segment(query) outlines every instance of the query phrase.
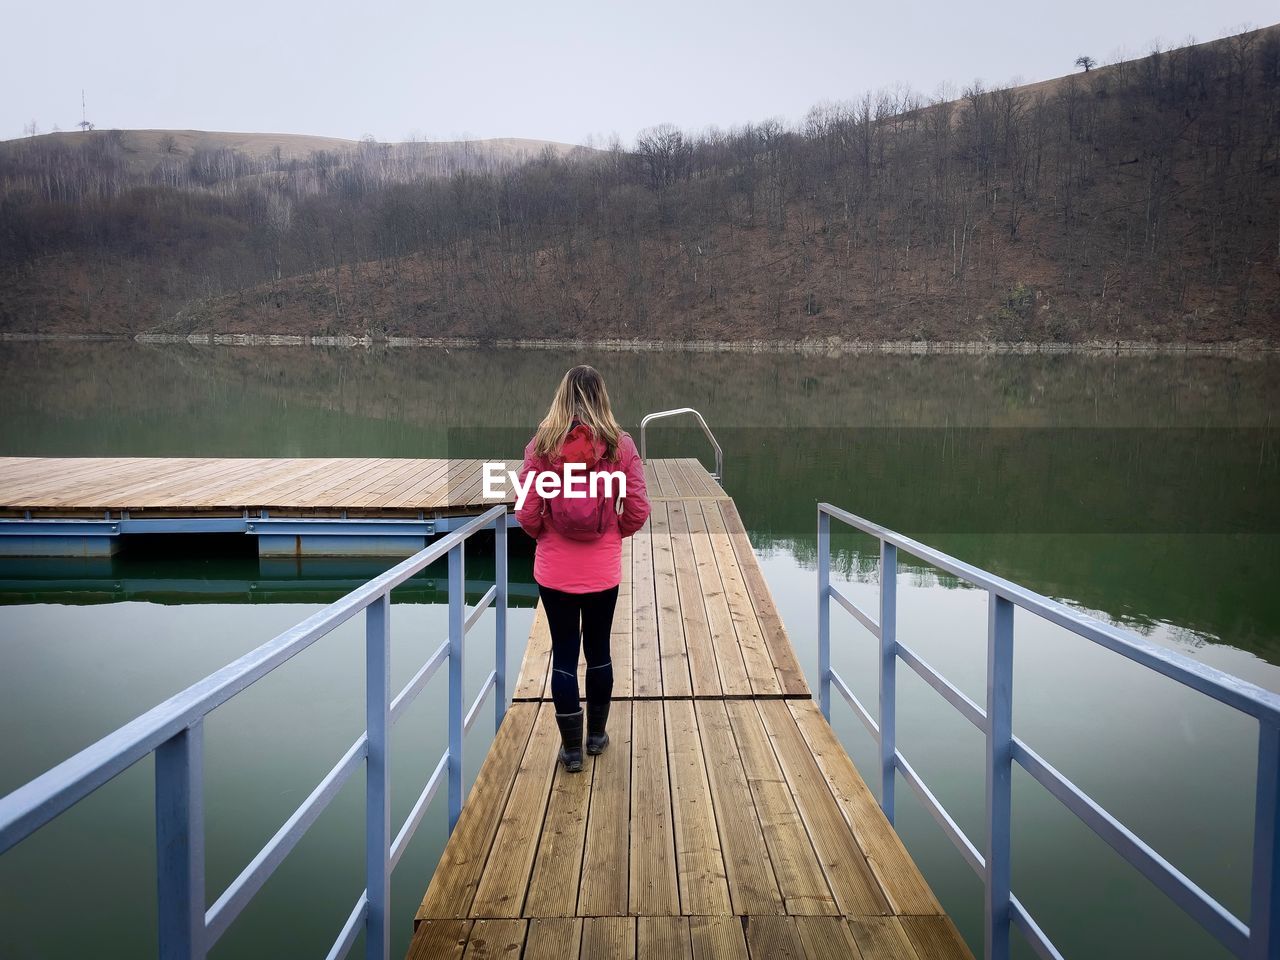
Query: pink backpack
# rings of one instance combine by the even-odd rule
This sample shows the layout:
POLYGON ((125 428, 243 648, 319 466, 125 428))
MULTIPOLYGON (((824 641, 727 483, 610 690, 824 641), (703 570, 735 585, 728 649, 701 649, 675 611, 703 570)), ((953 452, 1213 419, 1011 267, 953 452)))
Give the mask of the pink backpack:
POLYGON ((596 466, 604 466, 589 427, 580 423, 571 430, 562 447, 560 456, 553 467, 562 471, 566 464, 582 464, 588 469, 575 478, 575 488, 587 492, 586 497, 566 497, 563 492, 546 501, 548 518, 555 529, 567 538, 580 541, 592 541, 603 535, 607 520, 607 510, 612 504, 605 495, 606 485, 602 476, 596 480, 596 497, 590 495, 592 478, 606 471, 596 471, 596 466))

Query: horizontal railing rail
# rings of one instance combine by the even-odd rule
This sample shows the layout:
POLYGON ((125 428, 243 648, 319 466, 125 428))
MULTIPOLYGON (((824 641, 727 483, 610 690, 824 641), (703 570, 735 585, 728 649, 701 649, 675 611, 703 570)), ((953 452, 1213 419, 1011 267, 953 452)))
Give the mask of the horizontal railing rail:
POLYGON ((695 417, 706 437, 711 444, 714 452, 715 462, 715 470, 713 477, 718 483, 723 484, 723 450, 700 412, 692 408, 685 407, 647 414, 642 419, 640 427, 640 451, 642 461, 647 461, 647 426, 652 421, 686 414, 695 417))
POLYGON ((507 509, 504 504, 492 508, 317 613, 140 716, 0 800, 0 855, 154 751, 159 955, 166 960, 203 958, 250 902, 348 780, 364 765, 366 773, 366 885, 327 955, 333 960, 346 956, 361 931, 366 934, 366 957, 387 960, 390 948, 389 879, 442 783, 447 780, 449 830, 457 823, 463 800, 463 739, 491 694, 495 700, 495 727, 501 724, 506 709, 507 509), (296 810, 210 907, 206 908, 203 797, 203 721, 208 714, 361 612, 365 614, 366 684, 366 729, 296 810), (388 745, 390 729, 443 665, 448 664, 448 745, 393 840, 391 834, 388 745), (390 686, 390 591, 446 556, 448 565, 448 636, 393 699, 390 686), (490 606, 495 609, 495 665, 474 700, 463 710, 463 638, 490 606), (495 580, 469 614, 465 609, 464 546, 472 534, 491 528, 495 536, 495 580))
POLYGON ((1061 953, 1010 889, 1011 779, 1014 762, 1236 957, 1258 960, 1280 955, 1280 696, 1158 645, 824 502, 818 505, 818 642, 820 707, 829 721, 832 687, 850 704, 877 744, 882 809, 891 823, 894 818, 894 787, 899 773, 984 883, 984 953, 987 960, 1008 960, 1011 924, 1016 925, 1041 958, 1061 960, 1061 953), (1252 717, 1259 725, 1250 919, 1247 925, 1012 733, 1014 607, 1022 609, 1252 717), (896 746, 896 665, 901 660, 985 735, 986 843, 981 851, 966 835, 896 746), (986 705, 973 701, 897 638, 897 557, 899 549, 988 592, 986 705), (872 716, 830 662, 830 603, 833 599, 879 641, 878 718, 872 716), (879 613, 872 617, 830 582, 830 524, 833 519, 875 538, 879 544, 879 613))

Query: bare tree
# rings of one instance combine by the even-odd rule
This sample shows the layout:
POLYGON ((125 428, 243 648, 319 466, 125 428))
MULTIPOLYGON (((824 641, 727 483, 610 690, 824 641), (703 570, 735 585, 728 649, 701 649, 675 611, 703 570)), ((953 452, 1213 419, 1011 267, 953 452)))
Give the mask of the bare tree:
POLYGON ((1095 59, 1087 55, 1083 55, 1075 59, 1074 63, 1077 67, 1081 67, 1087 74, 1097 63, 1095 59))

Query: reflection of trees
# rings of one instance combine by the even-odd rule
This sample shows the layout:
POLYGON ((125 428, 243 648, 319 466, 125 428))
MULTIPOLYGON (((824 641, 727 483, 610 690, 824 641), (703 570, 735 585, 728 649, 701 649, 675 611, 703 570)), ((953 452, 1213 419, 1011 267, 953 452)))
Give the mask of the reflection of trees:
MULTIPOLYGON (((1280 561, 1280 536, 1270 533, 1251 536, 1212 534, 1190 535, 1153 534, 1116 536, 1096 534, 1017 535, 992 533, 919 535, 917 539, 955 557, 1144 635, 1163 625, 1184 645, 1201 646, 1207 639, 1249 651, 1273 664, 1280 664, 1280 603, 1273 594, 1258 593, 1259 571, 1276 569, 1280 561)), ((857 583, 879 583, 878 552, 869 539, 863 545, 838 545, 833 539, 831 563, 834 576, 857 583)), ((801 566, 816 571, 816 536, 762 536, 752 529, 752 542, 761 549, 784 551, 794 556, 801 566)), ((953 589, 971 589, 965 582, 899 551, 899 570, 913 584, 953 589)))
MULTIPOLYGON (((1267 424, 1269 412, 1280 407, 1280 383, 1269 362, 1214 357, 1057 355, 995 356, 850 355, 839 358, 782 354, 372 348, 207 347, 75 342, 0 345, 0 399, 6 407, 76 418, 99 415, 152 416, 163 398, 196 411, 240 403, 258 411, 247 416, 274 417, 273 410, 332 412, 429 428, 533 426, 561 373, 576 362, 592 362, 604 372, 621 419, 634 427, 645 412, 683 404, 699 408, 717 432, 729 427, 892 426, 1243 426, 1267 424)), ((683 436, 678 425, 654 428, 655 444, 683 436)), ((689 454, 704 454, 704 446, 689 442, 689 454)))

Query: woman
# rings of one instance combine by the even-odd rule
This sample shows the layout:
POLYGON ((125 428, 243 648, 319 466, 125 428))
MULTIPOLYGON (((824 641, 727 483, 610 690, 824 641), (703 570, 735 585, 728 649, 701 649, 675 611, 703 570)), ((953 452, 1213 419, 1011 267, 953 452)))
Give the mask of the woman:
POLYGON ((582 364, 567 371, 537 432, 526 448, 518 481, 529 490, 516 515, 521 527, 536 540, 534 574, 552 638, 552 697, 562 741, 559 759, 567 772, 580 772, 583 764, 583 711, 580 706, 577 673, 580 646, 586 656, 586 751, 593 755, 603 752, 609 741, 606 729, 613 683, 609 641, 621 574, 621 540, 639 530, 650 515, 642 464, 632 438, 621 430, 613 415, 603 379, 593 367, 582 364), (625 475, 625 496, 619 497, 616 485, 610 496, 603 482, 596 482, 596 497, 566 499, 563 495, 539 496, 538 484, 527 479, 530 472, 557 474, 563 479, 569 464, 580 464, 580 474, 619 472, 625 475))

